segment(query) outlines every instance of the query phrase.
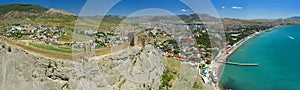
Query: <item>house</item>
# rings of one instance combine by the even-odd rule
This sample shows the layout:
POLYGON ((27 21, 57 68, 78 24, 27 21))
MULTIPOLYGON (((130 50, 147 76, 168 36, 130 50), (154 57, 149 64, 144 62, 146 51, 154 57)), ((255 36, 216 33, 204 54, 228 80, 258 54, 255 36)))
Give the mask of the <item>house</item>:
POLYGON ((185 61, 188 59, 185 57, 176 55, 174 58, 178 60, 185 61))
POLYGON ((222 44, 221 41, 218 40, 214 42, 218 45, 221 45, 222 44))
POLYGON ((73 43, 71 42, 66 42, 65 41, 64 46, 68 47, 72 47, 73 43))
POLYGON ((200 34, 197 32, 192 35, 195 37, 200 37, 200 34))
POLYGON ((21 26, 12 26, 11 30, 22 30, 21 26))
POLYGON ((195 41, 194 40, 186 39, 182 39, 181 38, 180 43, 190 45, 194 45, 195 43, 195 41))
POLYGON ((174 56, 174 52, 166 52, 166 56, 174 56))
POLYGON ((84 34, 88 35, 92 35, 97 33, 97 31, 91 30, 86 30, 85 29, 84 34))
POLYGON ((236 41, 237 39, 238 38, 233 38, 231 39, 236 41))
POLYGON ((211 61, 213 59, 211 57, 207 57, 205 58, 207 61, 211 61))
POLYGON ((195 62, 200 62, 200 58, 196 55, 195 55, 191 56, 192 57, 188 60, 195 62))
POLYGON ((241 34, 231 34, 231 36, 236 37, 240 35, 241 34))
POLYGON ((201 48, 200 51, 207 51, 203 48, 201 48))

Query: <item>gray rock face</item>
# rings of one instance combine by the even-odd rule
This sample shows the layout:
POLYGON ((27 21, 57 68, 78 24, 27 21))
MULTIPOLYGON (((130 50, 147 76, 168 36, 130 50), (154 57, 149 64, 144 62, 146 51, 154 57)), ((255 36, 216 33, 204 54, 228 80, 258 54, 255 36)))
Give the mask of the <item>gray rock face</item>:
POLYGON ((138 90, 153 89, 157 89, 161 83, 161 77, 164 71, 164 67, 161 60, 157 55, 158 53, 150 46, 146 46, 142 52, 140 47, 133 47, 129 50, 124 50, 119 53, 114 53, 106 57, 101 57, 91 60, 82 62, 78 61, 56 60, 47 58, 32 54, 20 49, 12 47, 12 52, 8 52, 7 49, 0 48, 0 90, 59 90, 63 89, 78 90, 138 90))
POLYGON ((48 59, 30 54, 20 49, 16 48, 12 48, 12 52, 8 52, 4 49, 0 49, 0 73, 0 86, 1 90, 55 90, 62 89, 67 87, 71 79, 71 70, 69 67, 73 66, 62 61, 48 59))

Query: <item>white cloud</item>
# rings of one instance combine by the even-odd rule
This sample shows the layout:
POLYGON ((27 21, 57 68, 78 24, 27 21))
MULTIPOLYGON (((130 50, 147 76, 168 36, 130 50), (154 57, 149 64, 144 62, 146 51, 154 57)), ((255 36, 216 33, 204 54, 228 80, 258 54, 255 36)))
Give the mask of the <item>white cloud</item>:
POLYGON ((227 7, 223 6, 220 8, 224 9, 227 7))
POLYGON ((184 9, 181 9, 182 12, 186 12, 188 10, 184 9))
POLYGON ((239 9, 240 10, 244 8, 240 6, 239 6, 232 6, 232 9, 239 9))

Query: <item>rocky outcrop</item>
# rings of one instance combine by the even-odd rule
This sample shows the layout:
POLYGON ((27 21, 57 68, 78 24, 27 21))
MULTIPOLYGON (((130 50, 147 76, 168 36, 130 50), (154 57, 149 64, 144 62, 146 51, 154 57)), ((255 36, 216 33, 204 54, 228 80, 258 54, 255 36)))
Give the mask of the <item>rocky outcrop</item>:
POLYGON ((44 13, 46 13, 50 15, 55 15, 59 14, 72 16, 76 16, 76 15, 65 11, 52 8, 51 8, 44 13))
POLYGON ((47 59, 36 55, 30 54, 26 52, 23 50, 16 48, 13 47, 11 52, 8 52, 6 48, 1 48, 0 53, 0 73, 0 86, 1 90, 52 90, 56 90, 66 88, 68 88, 68 84, 70 83, 72 76, 71 72, 71 68, 73 65, 64 61, 47 59))
POLYGON ((89 61, 80 61, 59 60, 51 59, 37 55, 29 53, 21 49, 14 47, 11 48, 11 52, 7 52, 8 45, 4 48, 0 47, 0 89, 3 90, 58 90, 62 89, 79 90, 138 90, 153 89, 157 89, 161 83, 161 77, 163 73, 164 69, 163 65, 160 58, 155 54, 159 54, 150 46, 142 50, 138 47, 134 47, 129 50, 124 50, 120 53, 114 53, 109 56, 89 60, 89 61))

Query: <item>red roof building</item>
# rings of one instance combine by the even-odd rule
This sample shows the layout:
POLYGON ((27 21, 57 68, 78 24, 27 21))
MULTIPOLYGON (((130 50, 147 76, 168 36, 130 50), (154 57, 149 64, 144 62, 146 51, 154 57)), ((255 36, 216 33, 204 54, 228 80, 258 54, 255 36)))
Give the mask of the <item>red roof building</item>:
POLYGON ((205 59, 210 61, 211 60, 213 59, 210 57, 206 57, 205 59))

